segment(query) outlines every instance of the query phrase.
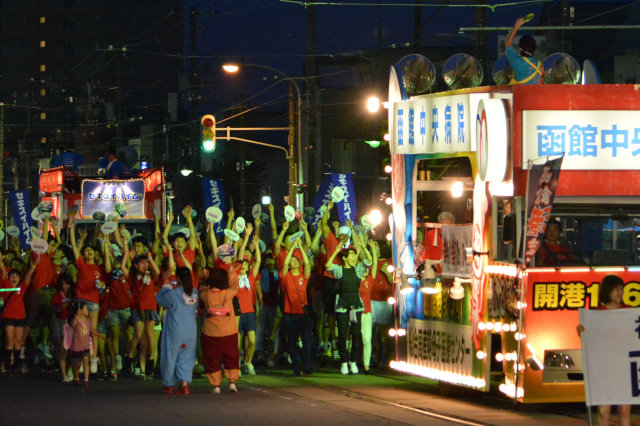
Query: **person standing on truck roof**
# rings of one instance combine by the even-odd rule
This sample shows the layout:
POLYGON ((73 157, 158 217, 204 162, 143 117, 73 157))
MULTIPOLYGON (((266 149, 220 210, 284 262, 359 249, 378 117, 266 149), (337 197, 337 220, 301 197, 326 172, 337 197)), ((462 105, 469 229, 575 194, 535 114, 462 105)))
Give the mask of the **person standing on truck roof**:
POLYGON ((132 177, 132 173, 131 168, 126 161, 126 157, 125 157, 123 152, 116 153, 115 150, 111 150, 108 155, 109 162, 106 168, 105 178, 112 179, 126 179, 132 177))
POLYGON ((514 73, 514 77, 511 81, 511 84, 538 84, 542 83, 542 77, 544 73, 544 69, 541 62, 532 58, 536 48, 536 40, 531 36, 524 36, 520 38, 519 45, 520 53, 519 55, 512 46, 513 41, 518 30, 525 22, 524 18, 518 18, 505 43, 507 59, 514 73))

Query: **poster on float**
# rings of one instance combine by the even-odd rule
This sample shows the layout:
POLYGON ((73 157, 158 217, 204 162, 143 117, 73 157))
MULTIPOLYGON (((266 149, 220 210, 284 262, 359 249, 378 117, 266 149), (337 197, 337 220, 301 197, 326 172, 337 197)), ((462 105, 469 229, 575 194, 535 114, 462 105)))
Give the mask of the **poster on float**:
POLYGON ((121 218, 134 219, 145 218, 144 204, 145 192, 145 184, 143 179, 132 179, 128 180, 82 180, 81 211, 81 218, 91 219, 95 213, 102 213, 106 216, 114 214, 121 218))

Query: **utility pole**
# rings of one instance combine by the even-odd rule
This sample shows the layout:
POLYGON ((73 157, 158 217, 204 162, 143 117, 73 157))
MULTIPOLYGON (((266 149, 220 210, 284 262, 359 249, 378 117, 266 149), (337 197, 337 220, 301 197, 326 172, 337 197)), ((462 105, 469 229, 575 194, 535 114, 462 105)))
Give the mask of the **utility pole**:
POLYGON ((198 73, 197 70, 198 65, 197 60, 197 7, 192 7, 190 11, 190 76, 189 81, 190 85, 191 107, 191 118, 193 123, 192 132, 192 140, 189 142, 187 151, 193 168, 196 173, 200 173, 200 149, 196 149, 193 153, 194 144, 199 138, 198 99, 199 95, 196 86, 198 73))
POLYGON ((5 117, 5 106, 3 102, 0 102, 0 210, 1 208, 0 218, 6 223, 4 204, 4 165, 5 137, 4 129, 5 117))
POLYGON ((297 180, 296 159, 293 153, 295 152, 296 118, 296 104, 294 92, 295 89, 293 81, 289 81, 289 132, 288 136, 289 156, 289 180, 288 184, 289 190, 289 205, 296 206, 296 195, 297 197, 296 184, 297 180))

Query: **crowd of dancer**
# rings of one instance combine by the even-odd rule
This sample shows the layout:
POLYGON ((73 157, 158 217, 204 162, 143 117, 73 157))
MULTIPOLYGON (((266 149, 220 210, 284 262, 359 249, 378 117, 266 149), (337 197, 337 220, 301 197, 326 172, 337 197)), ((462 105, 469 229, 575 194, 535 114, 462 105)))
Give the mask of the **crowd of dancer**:
POLYGON ((304 216, 278 224, 271 204, 268 213, 243 226, 246 220, 227 211, 226 232, 216 235, 212 221, 196 227, 190 205, 181 212, 186 226, 171 235, 174 216, 170 212, 164 229, 156 219, 154 236, 132 235, 123 220, 113 232, 106 232, 99 223, 74 220, 72 215, 62 223, 48 217, 41 221, 42 238, 49 242, 46 252, 21 251, 18 238, 9 238, 9 249, 0 253, 0 271, 2 275, 2 326, 3 340, 1 369, 8 374, 31 374, 40 366, 59 371, 62 381, 88 387, 90 377, 114 381, 124 374, 147 380, 162 375, 164 393, 188 393, 193 373, 205 373, 215 393, 219 393, 223 375, 229 382, 230 392, 238 391, 235 383, 242 374, 255 375, 257 366, 266 372, 279 365, 290 366, 294 375, 312 374, 315 365, 334 365, 345 375, 371 371, 373 346, 375 362, 386 363, 391 351, 387 333, 393 322, 393 307, 387 301, 392 293, 388 242, 375 241, 370 230, 360 225, 330 221, 334 202, 330 202, 317 227, 307 223, 304 216))

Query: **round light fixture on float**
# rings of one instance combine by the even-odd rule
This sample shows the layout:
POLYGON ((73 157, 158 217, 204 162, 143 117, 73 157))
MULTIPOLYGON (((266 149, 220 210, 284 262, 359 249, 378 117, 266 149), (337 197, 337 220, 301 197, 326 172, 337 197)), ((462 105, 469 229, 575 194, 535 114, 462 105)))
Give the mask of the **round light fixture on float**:
MULTIPOLYGON (((436 78, 436 71, 435 67, 431 61, 423 55, 415 54, 411 54, 402 58, 396 63, 395 68, 399 73, 398 78, 404 88, 407 97, 415 96, 427 93, 431 90, 436 78)), ((391 97, 389 100, 392 101, 391 97)))
POLYGON ((506 56, 502 56, 492 65, 492 79, 496 85, 508 85, 513 77, 513 73, 512 69, 509 64, 506 56))
POLYGON ((550 55, 543 61, 543 65, 545 72, 543 78, 543 84, 579 84, 581 81, 581 71, 579 63, 571 56, 565 53, 555 53, 550 55))
POLYGON ((504 101, 500 99, 483 99, 478 104, 476 124, 477 158, 479 166, 480 179, 484 181, 502 181, 506 175, 507 167, 508 141, 508 119, 504 101))
POLYGON ((480 61, 471 55, 463 53, 458 53, 448 58, 443 67, 443 80, 450 89, 456 89, 476 87, 481 85, 484 77, 484 73, 480 61))

